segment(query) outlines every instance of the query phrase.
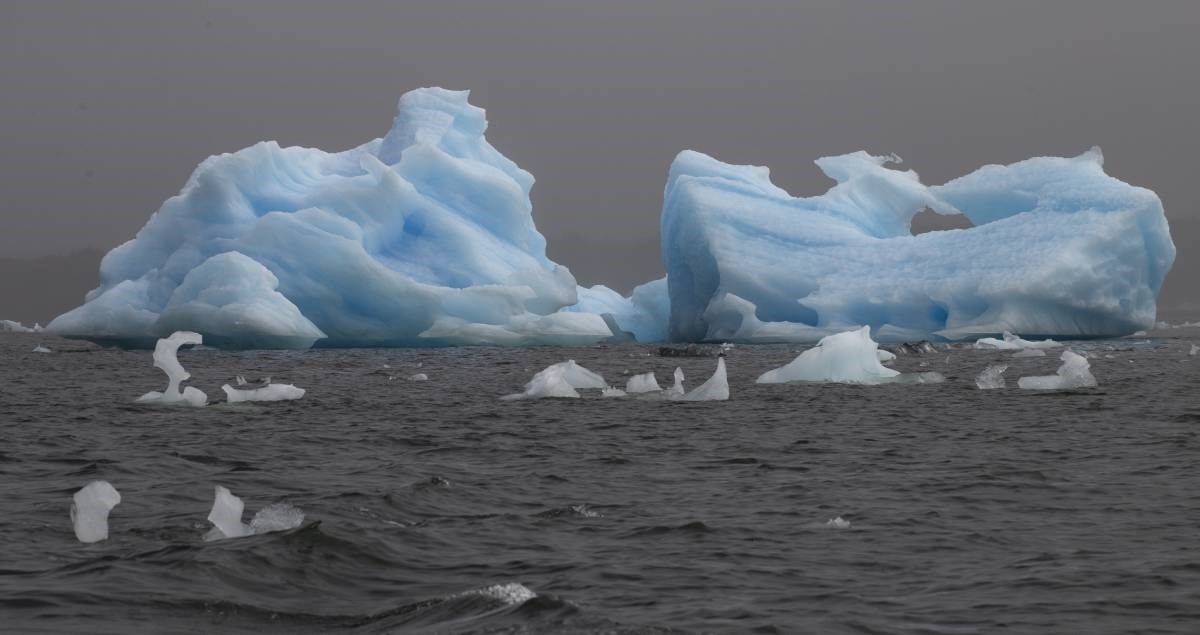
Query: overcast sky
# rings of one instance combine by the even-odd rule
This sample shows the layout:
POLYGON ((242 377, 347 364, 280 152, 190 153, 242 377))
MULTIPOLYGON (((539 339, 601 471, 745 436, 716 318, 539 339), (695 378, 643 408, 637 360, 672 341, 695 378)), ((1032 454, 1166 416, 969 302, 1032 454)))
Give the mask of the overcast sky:
POLYGON ((491 143, 538 178, 532 194, 536 224, 549 241, 551 258, 570 267, 582 284, 603 282, 623 290, 660 274, 658 222, 666 170, 675 153, 691 147, 730 162, 768 165, 776 182, 798 196, 823 192, 830 184, 811 163, 819 156, 859 150, 898 154, 929 183, 940 183, 987 163, 1006 163, 1037 155, 1073 155, 1100 144, 1109 174, 1160 193, 1181 255, 1164 291, 1164 302, 1200 301, 1200 261, 1190 251, 1200 240, 1196 161, 1200 107, 1200 2, 746 2, 515 2, 220 2, 3 0, 0 17, 0 256, 25 258, 91 247, 107 249, 129 239, 204 157, 272 138, 283 144, 342 150, 387 133, 399 94, 429 84, 472 91, 472 102, 487 109, 491 143))

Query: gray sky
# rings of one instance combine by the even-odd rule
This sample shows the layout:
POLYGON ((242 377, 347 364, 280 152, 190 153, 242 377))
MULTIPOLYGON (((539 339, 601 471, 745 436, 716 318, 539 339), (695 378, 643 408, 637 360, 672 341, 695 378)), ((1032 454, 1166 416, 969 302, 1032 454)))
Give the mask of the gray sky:
POLYGON ((472 101, 488 110, 491 143, 535 175, 534 215, 555 260, 569 266, 582 284, 604 282, 622 290, 659 275, 658 222, 666 170, 675 153, 691 147, 730 162, 769 165, 777 183, 798 196, 819 193, 830 185, 811 162, 819 156, 863 149, 901 155, 926 183, 940 183, 987 163, 1005 163, 1036 155, 1073 155, 1101 144, 1110 175, 1156 190, 1164 201, 1180 253, 1160 304, 1200 303, 1200 260, 1190 252, 1200 239, 1200 202, 1195 173, 1200 87, 1200 2, 748 2, 325 2, 4 1, 0 13, 0 261, 114 246, 131 237, 163 200, 177 192, 195 165, 210 154, 236 150, 264 139, 337 151, 387 133, 399 94, 427 84, 472 91, 472 101))

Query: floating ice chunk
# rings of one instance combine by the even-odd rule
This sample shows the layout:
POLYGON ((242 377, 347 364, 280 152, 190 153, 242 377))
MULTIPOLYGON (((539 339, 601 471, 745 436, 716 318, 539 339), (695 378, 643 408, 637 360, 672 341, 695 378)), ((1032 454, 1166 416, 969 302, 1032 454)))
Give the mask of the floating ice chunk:
POLYGON ((827 521, 826 526, 838 529, 846 529, 850 527, 851 523, 839 516, 834 518, 827 521))
POLYGON ((1022 377, 1018 381, 1019 387, 1025 389, 1035 389, 1048 390, 1069 389, 1099 385, 1090 371, 1090 365, 1086 358, 1068 350, 1063 352, 1060 358, 1063 362, 1055 375, 1022 377))
POLYGON ((1189 355, 1194 356, 1200 355, 1200 345, 1192 344, 1190 348, 1189 355))
POLYGON ((290 384, 270 384, 254 389, 236 389, 225 383, 222 388, 226 395, 228 403, 251 402, 263 402, 293 400, 300 399, 306 394, 306 390, 290 384))
POLYGON ((1003 374, 1007 369, 1007 365, 990 365, 976 378, 977 387, 981 390, 1004 388, 1006 384, 1003 374))
POLYGON ((601 396, 605 398, 614 398, 623 397, 627 395, 626 391, 619 388, 608 386, 602 390, 601 396))
POLYGON ((705 401, 728 400, 730 395, 724 356, 718 358, 717 367, 713 375, 702 384, 684 395, 682 401, 705 401))
POLYGON ((430 378, 424 373, 417 373, 409 376, 408 379, 410 381, 426 381, 430 378))
POLYGON ((1042 357, 1046 356, 1045 349, 1037 348, 1018 349, 1012 356, 1014 358, 1025 358, 1042 357))
POLYGON ((249 525, 251 533, 258 534, 289 530, 298 527, 303 523, 305 515, 301 509, 288 503, 271 503, 257 512, 249 525))
POLYGON ((990 338, 982 338, 976 341, 974 347, 978 349, 1016 350, 1029 349, 1047 349, 1061 347, 1062 344, 1050 339, 1039 341, 1031 341, 1023 339, 1005 330, 1002 335, 1002 339, 990 338))
POLYGON ((169 382, 164 392, 151 391, 136 400, 140 403, 183 404, 195 407, 201 407, 207 404, 207 396, 202 391, 190 386, 180 391, 180 383, 190 378, 190 374, 182 367, 177 358, 177 352, 180 347, 186 345, 198 345, 202 343, 202 335, 192 332, 181 331, 173 333, 170 337, 158 340, 153 354, 154 366, 162 370, 168 376, 169 382))
POLYGON ((685 378, 684 373, 680 367, 677 367, 673 373, 674 382, 671 388, 668 389, 663 396, 668 399, 682 399, 685 395, 685 391, 683 383, 685 378))
POLYGON ((525 386, 524 392, 503 396, 502 400, 510 400, 526 398, 578 398, 579 394, 576 389, 581 388, 605 389, 608 385, 603 377, 579 365, 573 360, 567 360, 550 366, 536 374, 525 386))
POLYGON ((662 390, 657 381, 653 372, 650 372, 642 374, 634 375, 627 380, 625 392, 632 394, 651 392, 657 392, 662 390))
POLYGON ((90 482, 73 495, 73 501, 70 511, 70 516, 73 523, 75 535, 80 542, 92 543, 108 539, 108 517, 111 510, 121 502, 121 497, 117 490, 107 481, 97 480, 90 482))
POLYGON ((0 332, 29 333, 41 332, 42 328, 37 324, 32 327, 27 327, 18 321, 8 320, 0 320, 0 332))
POLYGON ((244 510, 244 503, 240 498, 234 495, 225 487, 219 485, 215 487, 214 504, 207 519, 215 526, 205 536, 206 541, 235 538, 296 528, 302 524, 305 515, 298 507, 285 503, 273 503, 260 510, 248 525, 241 522, 244 510))
POLYGON ((812 348, 803 352, 789 364, 762 374, 755 382, 764 384, 803 381, 874 384, 889 382, 900 375, 899 371, 885 367, 880 362, 877 354, 878 346, 870 337, 869 327, 865 327, 824 337, 812 348))
POLYGON ((34 348, 31 352, 38 353, 52 353, 52 350, 40 344, 34 348))
POLYGON ((878 349, 876 352, 878 360, 882 363, 885 363, 893 361, 896 359, 896 355, 884 349, 878 349))

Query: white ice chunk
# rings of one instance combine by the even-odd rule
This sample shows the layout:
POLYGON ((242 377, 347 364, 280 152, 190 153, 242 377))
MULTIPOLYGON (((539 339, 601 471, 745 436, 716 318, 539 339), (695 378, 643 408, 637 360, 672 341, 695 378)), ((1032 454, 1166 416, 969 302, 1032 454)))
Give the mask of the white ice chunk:
POLYGON ((243 389, 236 389, 225 383, 222 388, 226 395, 228 403, 251 402, 264 402, 302 399, 307 390, 289 384, 269 384, 260 388, 247 390, 243 389))
POLYGON ((38 345, 31 351, 37 353, 52 353, 51 349, 42 345, 38 345))
POLYGON ((408 379, 410 381, 426 381, 430 378, 424 373, 417 373, 409 376, 408 379))
POLYGON ((1011 356, 1014 358, 1022 358, 1043 357, 1047 355, 1044 349, 1036 348, 1019 349, 1011 356))
POLYGON ((241 522, 244 510, 244 503, 240 498, 234 495, 225 487, 219 485, 215 487, 214 504, 207 519, 215 526, 205 537, 206 541, 235 538, 296 528, 300 526, 304 519, 304 513, 298 508, 288 503, 273 503, 260 510, 248 525, 241 522))
POLYGON ((107 481, 97 480, 90 482, 73 495, 73 501, 70 511, 76 537, 80 542, 91 543, 106 540, 108 536, 108 517, 111 510, 121 502, 121 497, 117 490, 107 481))
POLYGON ((1190 348, 1189 355, 1194 356, 1200 355, 1200 345, 1192 344, 1190 348))
POLYGON ((1056 390, 1095 386, 1099 384, 1090 372, 1090 365, 1086 358, 1068 350, 1063 352, 1060 358, 1063 362, 1055 375, 1022 377, 1018 381, 1019 388, 1026 389, 1056 390))
POLYGON ((870 337, 870 328, 865 326, 858 329, 824 337, 812 348, 801 353, 795 360, 784 366, 764 373, 757 379, 757 383, 779 383, 803 381, 874 384, 889 382, 900 375, 899 371, 885 367, 880 362, 877 354, 878 346, 870 337))
POLYGON ((608 385, 603 377, 579 365, 573 360, 568 360, 550 366, 536 374, 525 386, 523 392, 502 397, 503 401, 526 398, 578 398, 579 394, 576 389, 581 388, 605 389, 608 385))
POLYGON ((1003 373, 1007 370, 1007 365, 990 365, 976 378, 977 387, 981 390, 1005 388, 1006 383, 1003 373))
POLYGON ((151 391, 136 400, 140 403, 183 404, 195 407, 206 406, 207 396, 202 391, 190 386, 180 391, 180 383, 190 378, 190 374, 182 367, 177 358, 177 350, 184 345, 198 345, 202 343, 201 335, 193 332, 179 331, 166 338, 159 339, 153 352, 154 366, 162 370, 168 376, 169 382, 164 392, 151 391))
POLYGON ((623 397, 627 395, 626 391, 619 388, 608 386, 602 390, 601 396, 605 398, 614 398, 623 397))
POLYGON ((671 388, 667 390, 663 396, 669 399, 682 399, 685 395, 685 391, 683 383, 685 378, 684 373, 680 367, 677 367, 673 373, 674 382, 671 388))
POLYGON ((634 394, 650 392, 657 392, 662 390, 657 381, 653 372, 635 375, 628 379, 625 389, 627 393, 634 394))
POLYGON ((846 529, 850 527, 851 523, 839 516, 834 518, 827 521, 826 524, 827 526, 838 529, 846 529))
POLYGON ((982 338, 976 341, 974 347, 978 349, 1016 350, 1029 349, 1047 349, 1061 347, 1062 344, 1050 339, 1039 341, 1031 341, 1023 339, 1013 333, 1006 331, 1002 335, 1002 339, 990 338, 982 338))
POLYGON ((41 326, 36 324, 34 327, 27 327, 17 321, 9 320, 0 320, 0 332, 29 333, 41 332, 41 326))
POLYGON ((885 363, 893 361, 896 359, 896 355, 891 352, 884 349, 878 349, 876 352, 878 360, 882 363, 885 363))
POLYGON ((686 393, 683 398, 684 401, 709 401, 728 400, 730 395, 724 357, 720 356, 718 360, 716 369, 713 375, 701 385, 686 393))

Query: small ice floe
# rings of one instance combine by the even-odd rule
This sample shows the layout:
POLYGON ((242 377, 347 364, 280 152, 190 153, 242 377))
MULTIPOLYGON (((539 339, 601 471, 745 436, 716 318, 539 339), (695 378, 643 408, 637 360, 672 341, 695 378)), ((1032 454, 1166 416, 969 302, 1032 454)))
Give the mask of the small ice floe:
POLYGON ((248 389, 240 389, 234 388, 228 384, 223 384, 222 389, 226 395, 228 403, 251 402, 266 402, 292 400, 300 399, 306 394, 306 390, 290 384, 268 384, 260 388, 248 389))
POLYGON ((162 370, 168 376, 169 382, 167 387, 163 392, 151 391, 138 398, 138 403, 181 404, 199 408, 207 404, 207 395, 194 387, 189 386, 180 391, 180 383, 190 378, 190 374, 181 366, 177 359, 177 352, 180 347, 186 345, 198 345, 202 343, 202 336, 196 332, 177 331, 169 337, 158 340, 153 354, 154 366, 162 370))
POLYGON ((1014 358, 1025 358, 1042 357, 1046 356, 1045 349, 1037 348, 1027 348, 1018 350, 1011 356, 1014 358))
POLYGON ((408 381, 428 381, 428 376, 424 373, 417 373, 407 377, 408 381))
POLYGON ((605 398, 611 398, 624 397, 628 394, 624 390, 610 386, 606 386, 601 392, 601 396, 605 398))
POLYGON ((1090 365, 1086 358, 1068 350, 1063 352, 1060 358, 1063 362, 1055 375, 1022 377, 1018 381, 1019 387, 1025 389, 1056 390, 1095 386, 1099 384, 1090 371, 1090 365))
POLYGON ((581 397, 576 389, 585 388, 603 389, 608 387, 602 376, 578 365, 573 359, 550 366, 536 374, 524 387, 524 392, 503 396, 502 400, 549 398, 576 398, 581 397))
POLYGON ((40 344, 34 348, 31 352, 38 353, 52 353, 51 349, 40 344))
POLYGON ((839 516, 834 518, 827 521, 826 526, 838 529, 846 529, 851 527, 851 523, 839 516))
POLYGON ((1005 387, 1006 383, 1003 373, 1008 369, 1007 365, 990 365, 976 378, 977 387, 981 390, 996 389, 1000 389, 1005 387))
POLYGON ((1189 352, 1189 356, 1195 356, 1200 355, 1200 345, 1192 344, 1189 352))
POLYGON ((121 502, 121 497, 117 490, 107 481, 98 480, 90 482, 73 495, 73 502, 69 512, 73 523, 75 535, 80 542, 91 543, 106 540, 108 536, 108 517, 111 510, 121 502))
POLYGON ((482 597, 497 601, 506 606, 517 606, 537 597, 536 593, 518 583, 506 583, 493 585, 460 593, 457 597, 473 596, 482 597))
POLYGON ((683 384, 685 378, 684 373, 680 367, 677 367, 673 373, 674 382, 671 388, 665 391, 663 396, 668 399, 682 399, 685 395, 685 390, 683 384))
POLYGON ((1031 341, 1023 339, 1007 331, 1003 331, 1002 339, 990 338, 981 338, 974 343, 974 349, 990 350, 1048 349, 1061 347, 1062 343, 1049 339, 1038 341, 1031 341))
POLYGON ((653 372, 649 372, 642 374, 634 375, 627 380, 625 391, 630 394, 635 394, 651 392, 658 392, 662 390, 657 381, 653 372))
POLYGON ((34 327, 27 327, 18 321, 8 320, 0 320, 0 332, 31 333, 41 332, 43 330, 40 324, 35 323, 34 327))
POLYGON ((216 486, 213 506, 207 518, 214 526, 204 537, 204 541, 209 541, 247 536, 291 529, 298 527, 303 523, 304 513, 298 507, 285 503, 273 503, 260 510, 248 525, 241 522, 244 509, 244 502, 224 487, 216 486))
POLYGON ((730 395, 724 356, 718 357, 716 370, 712 376, 701 385, 688 392, 682 397, 682 401, 707 401, 728 400, 730 395))
POLYGON ((871 339, 869 327, 864 327, 824 337, 813 347, 803 352, 787 365, 768 371, 757 378, 756 383, 764 384, 803 381, 872 384, 888 383, 896 380, 900 372, 882 365, 878 353, 878 344, 871 339))
POLYGON ((727 342, 720 344, 720 347, 723 352, 727 352, 735 348, 735 344, 727 342))

